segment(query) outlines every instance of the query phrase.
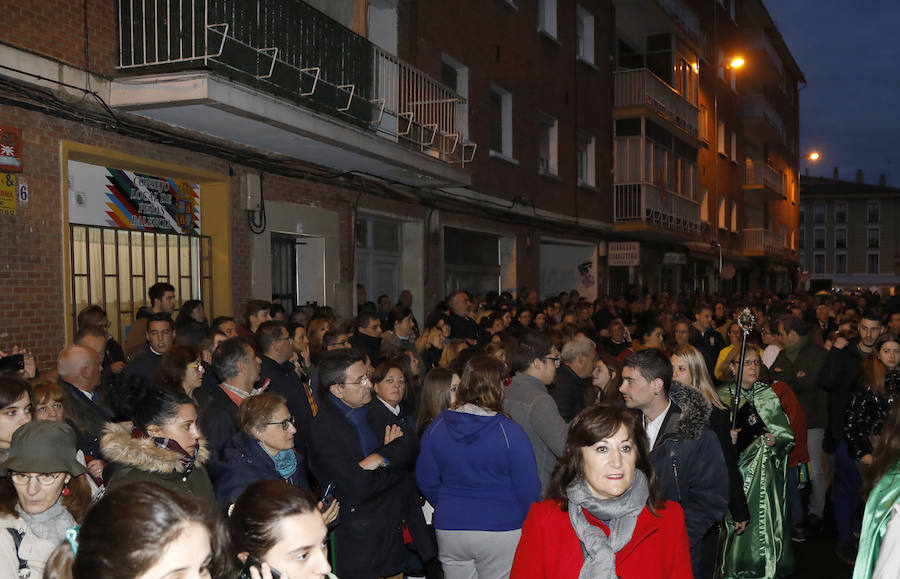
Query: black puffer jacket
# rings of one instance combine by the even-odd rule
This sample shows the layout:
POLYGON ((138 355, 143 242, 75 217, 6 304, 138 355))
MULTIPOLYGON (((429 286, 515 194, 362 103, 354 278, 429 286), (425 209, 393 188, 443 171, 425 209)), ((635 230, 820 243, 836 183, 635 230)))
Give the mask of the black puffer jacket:
POLYGON ((729 477, 723 453, 716 435, 707 427, 711 406, 700 391, 673 381, 669 393, 671 405, 651 453, 651 458, 661 492, 668 499, 678 502, 683 508, 690 544, 693 569, 701 570, 701 547, 703 536, 713 525, 721 520, 729 507, 729 477))
POLYGON ((844 432, 850 451, 851 456, 858 459, 867 454, 871 454, 873 449, 871 441, 871 436, 879 436, 882 432, 883 424, 896 400, 900 399, 900 369, 887 372, 884 379, 884 389, 887 398, 877 395, 868 384, 863 386, 855 392, 847 411, 844 432))

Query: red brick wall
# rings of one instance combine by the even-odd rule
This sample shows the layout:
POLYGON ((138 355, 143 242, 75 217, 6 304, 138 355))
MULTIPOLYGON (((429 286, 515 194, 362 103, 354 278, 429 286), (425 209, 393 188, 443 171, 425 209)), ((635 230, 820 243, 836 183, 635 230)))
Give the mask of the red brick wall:
POLYGON ((3 16, 2 42, 38 54, 52 58, 82 69, 89 68, 96 73, 112 77, 117 59, 117 43, 116 0, 29 0, 25 2, 17 0, 0 0, 0 12, 3 16), (88 17, 87 31, 84 26, 86 13, 88 17))
POLYGON ((403 1, 399 3, 398 54, 435 78, 441 78, 441 54, 445 53, 469 67, 469 116, 470 138, 478 143, 477 157, 472 166, 473 188, 511 199, 526 196, 539 208, 606 221, 611 219, 611 174, 612 145, 610 67, 608 56, 612 27, 609 0, 594 0, 580 3, 595 16, 595 70, 577 61, 575 49, 575 2, 558 2, 558 43, 538 33, 537 0, 516 0, 517 11, 501 0, 464 0, 460 2, 423 2, 403 1), (489 98, 492 81, 513 94, 513 155, 519 164, 515 165, 489 156, 490 144, 489 98), (538 111, 558 119, 559 135, 559 181, 538 175, 538 111), (577 188, 576 133, 578 129, 593 134, 597 144, 596 170, 599 192, 577 188))

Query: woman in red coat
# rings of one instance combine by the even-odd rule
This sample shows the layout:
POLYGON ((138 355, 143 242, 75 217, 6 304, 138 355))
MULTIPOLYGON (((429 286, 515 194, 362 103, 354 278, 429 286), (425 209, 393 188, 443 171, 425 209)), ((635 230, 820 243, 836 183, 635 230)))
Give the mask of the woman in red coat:
POLYGON ((692 578, 688 538, 682 508, 676 503, 665 500, 659 492, 649 456, 648 443, 641 414, 624 407, 600 405, 586 408, 571 422, 564 453, 546 491, 546 500, 533 505, 524 523, 511 574, 511 579, 569 579, 692 578))

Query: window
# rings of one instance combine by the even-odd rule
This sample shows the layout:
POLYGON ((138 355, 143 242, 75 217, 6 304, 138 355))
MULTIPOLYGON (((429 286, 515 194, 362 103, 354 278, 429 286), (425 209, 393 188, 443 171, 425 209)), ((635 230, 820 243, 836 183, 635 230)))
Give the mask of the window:
POLYGON ((814 233, 814 249, 825 249, 825 232, 824 228, 815 228, 814 233))
POLYGON ((594 17, 580 5, 576 6, 576 31, 577 53, 578 58, 589 64, 594 64, 594 17))
POLYGON ((490 91, 491 151, 511 159, 513 155, 512 116, 512 95, 502 88, 492 84, 490 91))
POLYGON ((879 268, 879 253, 869 253, 867 256, 867 273, 872 274, 876 274, 880 273, 879 268))
MULTIPOLYGON (((446 54, 441 54, 442 64, 442 82, 463 98, 468 100, 468 86, 469 82, 468 67, 446 54)), ((467 107, 464 107, 458 116, 457 125, 457 131, 459 132, 460 140, 468 140, 468 118, 467 107)))
POLYGON ((835 261, 834 274, 847 274, 847 253, 836 253, 835 256, 835 261))
POLYGON ((538 29, 544 32, 553 38, 557 38, 557 4, 556 0, 539 0, 538 5, 539 14, 538 15, 539 20, 538 29))
POLYGON ((727 156, 726 152, 725 137, 725 127, 724 122, 719 121, 717 124, 717 152, 723 156, 727 156))
POLYGON ((800 252, 799 254, 798 252, 798 259, 801 271, 807 271, 807 268, 806 255, 804 252, 800 252))
POLYGON ((701 199, 700 203, 701 221, 708 224, 710 220, 709 215, 708 194, 708 190, 704 187, 702 189, 700 197, 701 199))
POLYGON ((820 253, 814 254, 813 269, 813 273, 818 274, 825 273, 825 255, 820 253))
POLYGON ((539 171, 541 174, 558 175, 558 123, 556 119, 542 114, 539 118, 539 171))
POLYGON ((843 202, 839 202, 834 204, 834 220, 835 224, 842 224, 847 223, 847 203, 843 202))
POLYGON ((805 204, 800 204, 798 210, 799 219, 799 223, 801 226, 805 224, 806 220, 806 208, 805 204))
POLYGON ((738 213, 737 203, 732 201, 731 208, 731 231, 735 233, 738 229, 737 225, 738 213))
POLYGON ((737 141, 736 132, 732 130, 731 135, 731 139, 730 158, 732 162, 737 162, 737 141))
POLYGON ((728 223, 726 219, 726 200, 720 197, 718 207, 718 227, 721 229, 727 229, 728 223))
POLYGON ((581 134, 578 140, 578 183, 590 186, 596 186, 595 167, 595 160, 596 156, 595 149, 595 140, 593 136, 581 134))
POLYGON ((698 130, 699 138, 707 142, 710 141, 708 118, 708 110, 706 106, 700 104, 699 108, 698 121, 698 130))
POLYGON ((869 201, 867 207, 867 223, 880 223, 880 201, 869 201))
POLYGON ((801 227, 799 230, 799 236, 798 234, 799 241, 799 245, 798 249, 803 250, 801 249, 805 249, 805 229, 801 227))
POLYGON ((819 203, 814 206, 814 222, 817 224, 824 224, 826 220, 826 208, 824 204, 819 203))
POLYGON ((836 228, 835 231, 835 241, 834 241, 836 249, 846 249, 847 245, 847 228, 836 228))
POLYGON ((872 249, 878 249, 880 246, 880 227, 868 227, 867 244, 867 248, 872 249))

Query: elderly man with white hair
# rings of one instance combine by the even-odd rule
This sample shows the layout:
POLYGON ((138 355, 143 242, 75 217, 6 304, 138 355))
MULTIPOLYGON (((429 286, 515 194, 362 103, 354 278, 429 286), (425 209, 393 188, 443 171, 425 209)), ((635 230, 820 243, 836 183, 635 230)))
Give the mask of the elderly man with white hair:
POLYGON ((100 458, 99 440, 106 422, 112 420, 113 412, 98 398, 97 391, 101 383, 102 360, 97 352, 84 346, 73 345, 62 350, 58 356, 57 365, 60 386, 68 392, 69 396, 65 403, 65 415, 74 419, 80 427, 80 449, 94 457, 100 458))
POLYGON ((596 345, 592 340, 582 336, 577 336, 564 345, 560 355, 560 367, 556 374, 554 383, 549 390, 558 407, 560 415, 566 422, 570 422, 586 405, 586 390, 598 357, 596 345))

